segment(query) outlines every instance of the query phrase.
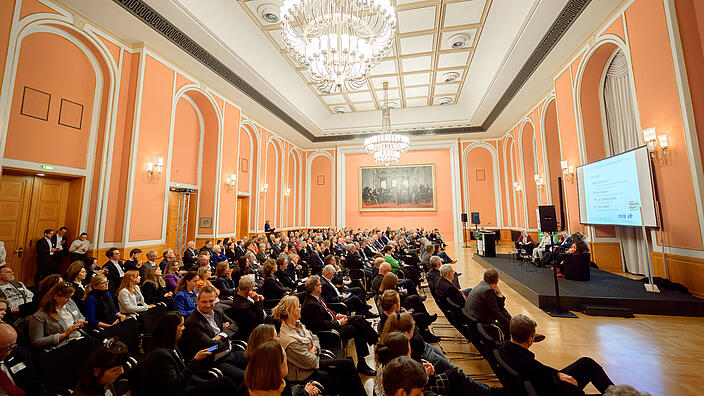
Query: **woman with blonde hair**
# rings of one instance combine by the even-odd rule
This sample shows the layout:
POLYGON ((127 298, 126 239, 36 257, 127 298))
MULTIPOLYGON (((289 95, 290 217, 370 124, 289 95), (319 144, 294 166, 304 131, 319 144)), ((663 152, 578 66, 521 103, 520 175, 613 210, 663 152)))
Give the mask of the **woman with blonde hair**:
POLYGON ((249 337, 247 342, 247 346, 244 353, 245 358, 249 359, 253 356, 254 352, 259 345, 267 341, 279 339, 276 330, 274 326, 269 324, 260 324, 252 331, 249 337))
MULTIPOLYGON (((213 286, 209 279, 210 279, 212 275, 212 271, 209 265, 205 265, 207 266, 202 266, 198 268, 197 272, 198 278, 196 285, 196 291, 200 292, 201 289, 205 286, 213 286)), ((220 293, 220 290, 216 288, 218 297, 220 293)), ((216 301, 217 303, 217 298, 216 301)))
MULTIPOLYGON (((288 372, 287 356, 278 341, 274 340, 270 340, 263 343, 257 347, 248 364, 245 373, 244 383, 248 390, 251 396, 279 396, 283 393, 291 394, 284 391, 287 385, 284 379, 288 372)), ((314 382, 308 382, 303 389, 296 393, 296 396, 316 396, 320 393, 314 382)))
POLYGON ((323 384, 331 394, 350 395, 364 395, 365 391, 353 361, 348 359, 320 359, 320 343, 318 337, 311 332, 300 322, 301 308, 299 299, 295 296, 284 296, 272 312, 272 316, 276 319, 281 321, 281 328, 279 332, 280 343, 288 357, 288 373, 287 378, 292 381, 309 381, 316 380, 323 384))
POLYGON ((100 273, 94 275, 86 289, 85 297, 83 303, 83 312, 87 320, 90 325, 105 328, 117 323, 127 317, 119 312, 115 306, 113 298, 111 294, 108 290, 109 282, 106 276, 100 273))
POLYGON ((390 272, 383 277, 379 292, 380 297, 386 290, 396 290, 399 294, 402 307, 408 310, 413 310, 414 313, 422 315, 421 327, 425 329, 434 321, 437 319, 437 314, 430 315, 427 310, 421 299, 418 295, 410 295, 406 289, 398 287, 398 278, 394 273, 390 272))
POLYGON ((172 302, 173 292, 167 290, 165 281, 162 275, 161 269, 157 266, 151 266, 147 272, 143 283, 142 284, 142 293, 147 304, 155 304, 160 302, 164 302, 170 306, 172 302))
POLYGON ((117 291, 119 308, 121 313, 125 314, 140 313, 154 307, 154 304, 147 305, 138 285, 139 285, 141 279, 138 270, 131 270, 126 272, 117 291))

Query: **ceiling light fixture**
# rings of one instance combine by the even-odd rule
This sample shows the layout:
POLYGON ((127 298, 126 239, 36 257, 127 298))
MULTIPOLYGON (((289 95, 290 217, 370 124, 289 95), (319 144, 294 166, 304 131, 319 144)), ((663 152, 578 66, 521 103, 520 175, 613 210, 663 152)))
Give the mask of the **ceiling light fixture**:
POLYGON ((333 111, 338 114, 346 113, 345 112, 345 108, 341 106, 335 106, 334 108, 333 106, 333 111))
POLYGON ((453 99, 450 97, 441 97, 436 99, 439 105, 446 105, 452 103, 453 99))
POLYGON ((457 80, 460 76, 461 75, 457 72, 447 72, 442 74, 441 78, 443 82, 447 83, 451 83, 457 80))
POLYGON ((384 92, 384 104, 382 108, 382 129, 380 134, 365 139, 364 144, 366 151, 374 157, 376 163, 388 166, 399 161, 401 153, 408 151, 411 142, 407 136, 391 133, 390 112, 390 108, 388 98, 388 82, 383 82, 384 92))
POLYGON ((261 5, 256 9, 261 18, 268 23, 279 23, 279 7, 273 4, 267 3, 261 5))
POLYGON ((311 78, 315 83, 328 87, 330 91, 343 89, 352 90, 359 88, 366 82, 371 69, 379 63, 390 51, 394 42, 394 35, 396 28, 395 12, 391 0, 285 0, 280 12, 283 42, 297 60, 308 65, 311 78))
POLYGON ((453 34, 449 39, 448 42, 450 44, 451 48, 456 49, 464 48, 467 44, 468 43, 470 38, 468 34, 464 33, 453 34))

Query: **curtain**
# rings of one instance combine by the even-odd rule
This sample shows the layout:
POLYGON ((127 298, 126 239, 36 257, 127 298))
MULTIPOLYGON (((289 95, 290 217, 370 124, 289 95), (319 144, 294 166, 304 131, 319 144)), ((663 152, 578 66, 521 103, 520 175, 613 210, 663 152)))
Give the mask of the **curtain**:
MULTIPOLYGON (((619 49, 608 67, 604 84, 604 98, 607 127, 605 146, 607 156, 615 155, 635 148, 641 145, 641 139, 633 101, 633 91, 628 64, 625 54, 619 49)), ((647 274, 646 242, 643 238, 642 230, 638 227, 624 227, 616 226, 616 236, 620 243, 624 267, 624 271, 636 274, 647 274)))

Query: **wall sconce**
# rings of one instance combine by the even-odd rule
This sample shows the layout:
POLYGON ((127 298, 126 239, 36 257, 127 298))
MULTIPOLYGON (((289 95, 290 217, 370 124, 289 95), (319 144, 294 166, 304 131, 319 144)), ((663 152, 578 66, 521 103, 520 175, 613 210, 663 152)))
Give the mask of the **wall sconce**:
POLYGON ((268 190, 268 184, 266 183, 260 188, 260 192, 262 193, 266 193, 268 190))
POLYGON ((163 157, 155 157, 153 162, 147 162, 147 173, 149 178, 149 182, 154 183, 159 180, 161 175, 163 171, 163 167, 164 161, 163 157))
POLYGON ((518 192, 522 191, 522 186, 517 182, 513 182, 513 187, 514 191, 518 192))
POLYGON ((226 178, 225 184, 228 192, 231 192, 235 187, 237 179, 237 177, 235 174, 231 174, 227 180, 226 178))
POLYGON ((288 197, 290 194, 290 190, 291 192, 290 188, 285 188, 287 189, 283 192, 283 196, 286 197, 288 197))
POLYGON ((669 151, 669 147, 668 136, 665 134, 657 135, 655 126, 644 130, 643 131, 643 136, 653 161, 660 165, 666 164, 669 151))
POLYGON ((541 178, 539 174, 535 174, 534 177, 534 178, 536 185, 538 188, 540 190, 544 184, 544 180, 541 178))
POLYGON ((574 166, 569 165, 569 163, 567 160, 563 160, 560 162, 562 171, 564 178, 568 181, 573 182, 575 177, 575 171, 574 166))

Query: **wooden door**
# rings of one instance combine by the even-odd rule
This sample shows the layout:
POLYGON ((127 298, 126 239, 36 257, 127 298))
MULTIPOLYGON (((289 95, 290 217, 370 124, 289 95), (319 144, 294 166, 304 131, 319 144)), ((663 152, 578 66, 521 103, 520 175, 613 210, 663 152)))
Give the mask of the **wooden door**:
POLYGON ((248 235, 249 221, 249 197, 241 196, 237 198, 237 207, 236 211, 237 225, 237 231, 238 239, 248 235))
MULTIPOLYGON (((65 224, 68 203, 70 180, 47 177, 34 177, 27 230, 27 242, 20 272, 16 271, 16 278, 25 283, 33 283, 36 266, 36 249, 35 244, 38 239, 42 237, 45 229, 57 229, 65 224)), ((67 263, 63 263, 59 270, 63 270, 67 263)), ((67 241, 67 248, 72 241, 67 241)))
POLYGON ((30 206, 33 182, 34 177, 21 175, 3 175, 0 179, 0 241, 3 241, 7 252, 7 263, 17 274, 22 266, 22 259, 20 254, 15 252, 22 247, 24 255, 29 252, 24 252, 27 238, 27 225, 30 206))
MULTIPOLYGON (((177 247, 178 229, 178 221, 179 199, 179 193, 169 191, 168 201, 167 222, 166 237, 165 244, 166 242, 166 247, 174 249, 175 252, 177 247)), ((181 252, 177 252, 176 251, 177 255, 181 252)))

